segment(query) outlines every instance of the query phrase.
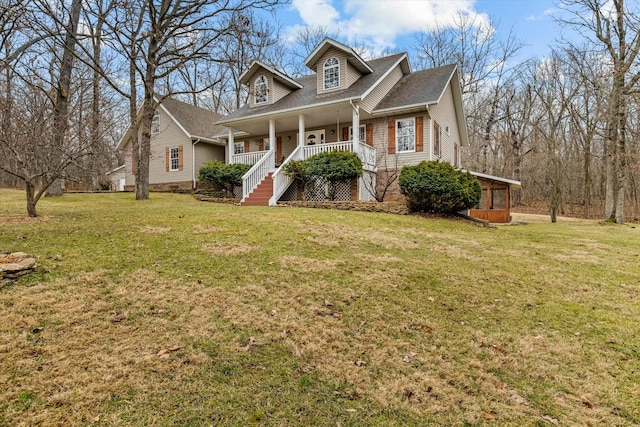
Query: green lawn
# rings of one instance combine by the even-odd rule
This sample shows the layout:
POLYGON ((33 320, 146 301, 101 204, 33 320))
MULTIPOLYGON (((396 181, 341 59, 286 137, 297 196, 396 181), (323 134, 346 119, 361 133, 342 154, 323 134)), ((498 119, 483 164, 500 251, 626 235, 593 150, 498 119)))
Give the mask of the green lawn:
POLYGON ((136 202, 132 194, 84 194, 40 201, 38 219, 25 218, 24 193, 0 189, 0 251, 25 251, 39 258, 40 271, 0 290, 0 425, 319 425, 323 426, 396 425, 639 425, 640 413, 640 228, 574 220, 546 221, 487 229, 459 221, 374 213, 287 208, 249 208, 199 202, 187 195, 152 193, 150 201, 136 202))

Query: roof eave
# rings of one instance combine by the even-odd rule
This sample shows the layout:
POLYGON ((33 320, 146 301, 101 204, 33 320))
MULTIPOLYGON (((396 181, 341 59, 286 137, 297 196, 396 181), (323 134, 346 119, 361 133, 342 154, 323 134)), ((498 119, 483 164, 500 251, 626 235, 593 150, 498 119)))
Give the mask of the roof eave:
POLYGON ((217 124, 228 127, 229 124, 241 122, 247 120, 251 120, 269 116, 273 116, 286 114, 298 111, 304 111, 334 104, 358 101, 362 99, 362 96, 357 96, 324 102, 323 103, 311 104, 297 107, 293 107, 281 110, 271 111, 228 120, 223 119, 215 123, 217 124))
POLYGON ((373 69, 351 48, 339 42, 328 37, 326 37, 309 55, 305 60, 304 63, 307 67, 313 70, 312 65, 314 65, 327 48, 326 47, 328 44, 346 53, 355 59, 355 63, 352 63, 358 70, 364 73, 372 73, 373 69))
POLYGON ((462 169, 462 171, 467 172, 474 176, 478 178, 482 178, 508 184, 511 186, 518 188, 521 188, 521 181, 514 180, 506 178, 499 177, 474 171, 470 171, 462 169))

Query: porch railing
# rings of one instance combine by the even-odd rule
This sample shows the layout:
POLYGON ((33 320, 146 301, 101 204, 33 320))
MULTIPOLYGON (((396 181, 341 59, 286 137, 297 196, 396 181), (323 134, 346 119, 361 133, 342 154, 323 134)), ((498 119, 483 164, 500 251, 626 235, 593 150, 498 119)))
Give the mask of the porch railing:
POLYGON ((376 149, 360 141, 359 146, 359 155, 363 163, 363 169, 368 170, 374 171, 376 167, 376 149))
POLYGON ((267 150, 269 151, 257 152, 263 155, 262 156, 243 177, 243 195, 242 200, 244 201, 246 198, 269 173, 275 170, 275 150, 267 150))
POLYGON ((241 153, 232 155, 231 160, 232 158, 231 164, 242 164, 253 165, 259 162, 269 151, 266 151, 258 151, 245 153, 241 153))
POLYGON ((269 202, 269 205, 277 205, 277 202, 282 195, 292 183, 294 179, 284 174, 284 166, 292 160, 302 160, 303 152, 303 147, 297 146, 294 150, 282 163, 278 169, 276 169, 272 176, 273 182, 273 195, 269 202))
MULTIPOLYGON (((313 155, 323 152, 327 152, 336 150, 349 151, 355 151, 353 141, 341 141, 341 142, 322 144, 307 146, 303 146, 303 159, 307 159, 313 155)), ((359 146, 357 152, 363 164, 364 170, 374 170, 376 162, 376 149, 362 142, 359 142, 359 146)))

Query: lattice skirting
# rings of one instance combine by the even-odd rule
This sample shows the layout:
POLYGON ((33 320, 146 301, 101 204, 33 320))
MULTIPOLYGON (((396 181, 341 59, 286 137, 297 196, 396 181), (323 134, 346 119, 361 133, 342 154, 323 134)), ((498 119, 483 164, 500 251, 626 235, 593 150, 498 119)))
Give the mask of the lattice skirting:
MULTIPOLYGON (((324 179, 319 178, 307 183, 304 193, 304 201, 325 201, 329 200, 340 201, 348 201, 353 200, 357 194, 353 190, 356 183, 348 182, 341 182, 333 187, 324 179)), ((282 201, 294 201, 300 199, 300 193, 298 186, 298 182, 294 181, 279 199, 282 201)))

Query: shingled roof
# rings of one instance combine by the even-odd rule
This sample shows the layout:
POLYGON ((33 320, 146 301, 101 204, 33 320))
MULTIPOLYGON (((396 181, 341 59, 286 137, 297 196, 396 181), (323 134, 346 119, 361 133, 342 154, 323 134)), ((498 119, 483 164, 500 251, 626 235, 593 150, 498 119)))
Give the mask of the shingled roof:
POLYGON ((362 76, 347 89, 321 94, 317 94, 317 74, 311 74, 294 80, 304 86, 300 89, 295 90, 273 104, 252 108, 247 104, 224 118, 218 123, 224 123, 246 118, 276 113, 299 108, 318 106, 324 104, 360 98, 394 66, 406 57, 406 52, 368 61, 369 66, 373 69, 372 73, 362 76))
POLYGON ((456 68, 454 64, 415 72, 403 76, 400 80, 394 87, 378 104, 374 109, 374 113, 421 105, 427 105, 437 103, 449 83, 456 68))
POLYGON ((224 128, 215 124, 215 122, 223 117, 223 116, 215 112, 199 107, 171 98, 166 98, 162 101, 162 105, 167 111, 189 135, 192 138, 211 138, 224 130, 224 128))

